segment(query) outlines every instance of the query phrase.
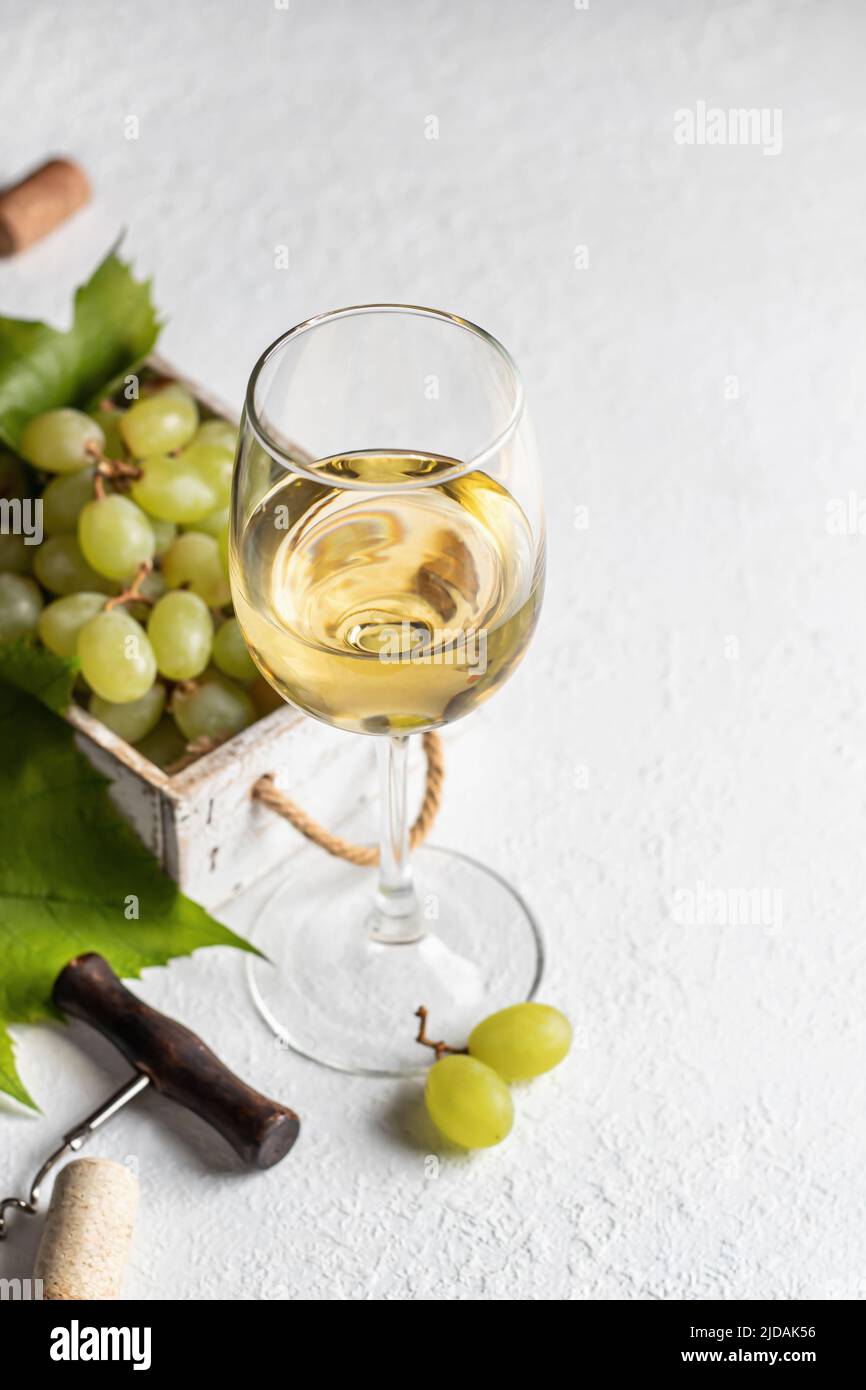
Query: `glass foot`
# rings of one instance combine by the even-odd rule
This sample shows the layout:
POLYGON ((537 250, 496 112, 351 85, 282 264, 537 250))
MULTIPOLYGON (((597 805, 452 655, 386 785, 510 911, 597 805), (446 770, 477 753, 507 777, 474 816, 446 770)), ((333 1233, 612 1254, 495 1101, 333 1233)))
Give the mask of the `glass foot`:
POLYGON ((543 950, 537 923, 523 899, 496 872, 457 852, 423 846, 412 857, 425 935, 409 943, 385 944, 370 937, 370 922, 377 874, 321 855, 303 874, 290 874, 267 903, 253 941, 269 960, 247 957, 247 975, 256 1006, 281 1044, 323 1065, 346 1072, 377 1077, 398 1077, 421 1074, 430 1058, 414 1040, 418 1025, 414 1013, 423 1004, 429 1011, 429 1035, 462 1047, 473 1026, 494 1010, 534 997, 542 976, 543 950))

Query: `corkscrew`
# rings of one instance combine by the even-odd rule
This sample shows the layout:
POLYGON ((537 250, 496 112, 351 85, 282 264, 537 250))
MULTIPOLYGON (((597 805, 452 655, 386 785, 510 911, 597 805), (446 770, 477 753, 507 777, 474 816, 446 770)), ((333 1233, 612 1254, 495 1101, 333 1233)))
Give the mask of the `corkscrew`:
POLYGON ((70 961, 59 974, 51 991, 54 1004, 67 1015, 88 1023, 114 1044, 135 1069, 132 1077, 69 1133, 38 1170, 26 1198, 12 1197, 0 1201, 0 1240, 6 1238, 9 1208, 32 1216, 37 1212, 44 1179, 65 1155, 78 1152, 91 1136, 149 1087, 192 1111, 218 1131, 247 1165, 261 1170, 274 1166, 290 1151, 298 1135, 301 1121, 291 1109, 258 1093, 233 1074, 193 1031, 142 1002, 123 985, 102 956, 89 952, 70 961))

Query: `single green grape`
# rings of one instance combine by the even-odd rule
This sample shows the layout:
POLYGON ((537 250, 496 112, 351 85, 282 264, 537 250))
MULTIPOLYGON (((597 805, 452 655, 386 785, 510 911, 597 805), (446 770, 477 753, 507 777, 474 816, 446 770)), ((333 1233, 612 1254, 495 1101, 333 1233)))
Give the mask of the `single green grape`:
POLYGON ((235 455, 238 441, 238 429, 227 421, 217 418, 213 418, 202 423, 192 441, 193 445, 204 444, 215 444, 235 455))
POLYGON ((211 536, 219 541, 222 535, 227 534, 230 518, 230 507, 223 507, 209 513, 188 528, 211 536))
POLYGON ((210 674, 189 689, 179 688, 175 690, 172 701, 172 712, 179 728, 189 743, 200 738, 224 739, 241 731, 256 720, 256 712, 251 700, 242 688, 221 676, 210 674))
POLYGON ((156 727, 136 745, 139 752, 163 771, 182 757, 186 747, 186 741, 171 716, 163 715, 156 727))
POLYGON ((122 459, 127 455, 120 427, 123 416, 123 411, 113 407, 109 409, 97 409, 90 412, 91 418, 98 423, 104 435, 103 455, 110 459, 122 459))
POLYGON ((38 635, 45 646, 57 655, 66 658, 75 656, 78 636, 83 625, 103 609, 106 601, 105 594, 81 591, 61 597, 48 604, 41 612, 37 628, 38 635))
POLYGON ((165 686, 157 682, 138 699, 125 703, 111 703, 95 693, 91 695, 88 707, 90 713, 127 742, 135 743, 144 738, 155 728, 162 715, 166 699, 165 686))
POLYGON ((155 548, 155 539, 148 519, 142 510, 130 499, 118 493, 93 500, 82 509, 78 522, 78 541, 85 559, 97 572, 116 580, 123 580, 133 576, 141 564, 152 560, 155 548))
POLYGON ((193 398, 183 387, 173 383, 138 401, 121 416, 120 430, 125 443, 135 458, 143 459, 153 455, 166 454, 182 448, 193 438, 198 426, 198 408, 193 398))
POLYGON ((175 523, 190 524, 213 511, 217 504, 216 493, 210 484, 195 467, 187 463, 185 454, 175 458, 165 454, 146 457, 141 464, 141 476, 133 482, 131 492, 134 499, 147 513, 162 520, 175 523))
POLYGON ((179 536, 166 553, 161 562, 162 572, 169 588, 187 587, 200 596, 211 607, 222 607, 230 601, 230 589, 221 565, 218 542, 212 537, 195 531, 189 531, 179 536))
POLYGON ((181 460, 185 466, 193 468, 204 480, 215 496, 215 507, 220 508, 227 507, 230 501, 234 463, 234 453, 216 444, 200 443, 196 440, 182 453, 181 460))
POLYGON ((20 448, 23 455, 29 462, 46 471, 57 473, 70 473, 93 464, 94 454, 102 454, 106 438, 99 424, 81 411, 67 407, 49 411, 32 419, 22 432, 20 448))
POLYGON ((39 586, 29 577, 3 572, 0 576, 0 642, 12 641, 29 635, 36 630, 43 602, 39 586))
POLYGON ((529 1079, 548 1071, 559 1064, 568 1053, 572 1040, 572 1028, 567 1018, 557 1009, 540 1003, 524 1002, 500 1010, 479 1023, 470 1035, 468 1046, 471 1055, 495 1070, 507 1082, 529 1079))
POLYGON ((150 688, 157 674, 156 661, 149 641, 142 627, 128 614, 118 607, 101 613, 90 619, 80 630, 76 647, 82 674, 93 691, 109 702, 123 704, 140 699, 150 688))
POLYGON ((87 562, 81 552, 76 535, 63 534, 47 538, 40 547, 35 547, 34 570, 38 581, 52 593, 63 595, 85 590, 113 595, 117 590, 117 585, 103 575, 96 572, 87 562))
POLYGON ((454 1054, 443 1056, 430 1067, 425 1088, 425 1102, 434 1124, 447 1139, 466 1149, 486 1148, 499 1143, 509 1134, 513 1123, 513 1103, 508 1087, 494 1070, 472 1056, 454 1054))
POLYGON ((152 646, 160 673, 171 680, 183 681, 193 679, 205 670, 209 662, 213 643, 213 621, 207 604, 194 592, 182 590, 171 590, 158 600, 152 611, 146 630, 152 646))
POLYGON ((94 498, 94 468, 84 468, 74 473, 55 476, 47 485, 42 496, 43 531, 47 535, 73 533, 77 530, 78 518, 83 507, 94 498))
POLYGON ((157 518, 148 516, 154 534, 155 542, 154 557, 159 558, 166 552, 177 536, 177 527, 174 523, 157 518))
POLYGON ((257 669, 251 657, 237 619, 233 617, 225 620, 217 630, 213 642, 213 660, 216 667, 229 677, 242 683, 247 683, 256 677, 257 669))
POLYGON ((23 535, 11 532, 0 532, 0 573, 12 573, 21 575, 29 573, 33 567, 35 556, 40 547, 27 543, 23 535))

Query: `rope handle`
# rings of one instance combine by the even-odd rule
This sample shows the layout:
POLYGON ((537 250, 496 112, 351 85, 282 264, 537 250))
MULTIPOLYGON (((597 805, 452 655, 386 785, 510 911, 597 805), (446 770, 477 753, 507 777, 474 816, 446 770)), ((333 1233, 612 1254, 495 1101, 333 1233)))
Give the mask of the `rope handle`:
MULTIPOLYGON (((275 786, 273 773, 266 773, 252 787, 252 797, 280 815, 302 834, 330 854, 359 866, 371 866, 379 863, 379 847, 356 844, 330 832, 275 786)), ((426 760, 426 782, 421 806, 409 833, 410 848, 414 849, 423 842, 432 827, 439 809, 444 778, 444 758, 441 740, 436 732, 430 731, 421 736, 426 760)))

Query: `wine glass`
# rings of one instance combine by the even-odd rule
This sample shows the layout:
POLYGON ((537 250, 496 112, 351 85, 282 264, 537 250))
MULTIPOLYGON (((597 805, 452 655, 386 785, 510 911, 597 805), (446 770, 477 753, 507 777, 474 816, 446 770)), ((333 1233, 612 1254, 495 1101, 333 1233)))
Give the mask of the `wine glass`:
MULTIPOLYGON (((266 350, 252 371, 242 421, 232 500, 230 571, 235 611, 256 665, 283 698, 312 718, 375 741, 380 765, 381 831, 378 876, 313 850, 298 860, 265 908, 256 941, 268 959, 248 963, 255 1004, 283 1044, 331 1068, 387 1077, 416 1073, 423 1057, 414 1039, 416 1009, 427 1006, 433 1035, 461 1043, 473 1025, 497 1008, 532 997, 540 979, 543 952, 536 922, 523 900, 499 875, 460 852, 423 846, 409 859, 406 772, 411 736, 456 721, 487 699, 518 665, 535 627, 543 590, 545 543, 538 460, 519 373, 507 351, 485 331, 454 314, 403 304, 372 304, 326 313, 293 327, 266 350)), ((454 756, 473 757, 465 743, 454 756)), ((523 798, 514 787, 515 816, 523 798)))

